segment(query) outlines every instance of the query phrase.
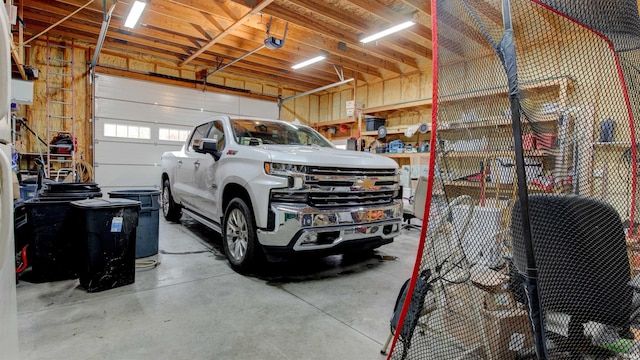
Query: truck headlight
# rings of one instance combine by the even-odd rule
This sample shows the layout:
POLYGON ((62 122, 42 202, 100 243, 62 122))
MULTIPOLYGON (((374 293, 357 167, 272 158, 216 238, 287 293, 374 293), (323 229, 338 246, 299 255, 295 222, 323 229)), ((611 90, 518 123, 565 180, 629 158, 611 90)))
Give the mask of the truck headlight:
POLYGON ((305 165, 299 165, 280 163, 274 163, 264 162, 264 168, 266 173, 272 175, 288 176, 293 175, 305 175, 307 170, 305 165))
POLYGON ((265 173, 271 175, 286 177, 288 178, 288 187, 294 189, 301 189, 304 185, 304 181, 306 174, 307 170, 306 166, 302 165, 289 164, 281 163, 275 163, 265 162, 264 167, 265 173))

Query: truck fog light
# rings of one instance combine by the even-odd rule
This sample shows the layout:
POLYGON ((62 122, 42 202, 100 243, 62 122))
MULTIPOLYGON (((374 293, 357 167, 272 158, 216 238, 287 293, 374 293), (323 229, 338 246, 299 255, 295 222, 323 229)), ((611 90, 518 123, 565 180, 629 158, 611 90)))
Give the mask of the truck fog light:
POLYGON ((311 234, 305 234, 304 236, 301 244, 312 244, 317 243, 317 234, 313 233, 309 233, 311 234))

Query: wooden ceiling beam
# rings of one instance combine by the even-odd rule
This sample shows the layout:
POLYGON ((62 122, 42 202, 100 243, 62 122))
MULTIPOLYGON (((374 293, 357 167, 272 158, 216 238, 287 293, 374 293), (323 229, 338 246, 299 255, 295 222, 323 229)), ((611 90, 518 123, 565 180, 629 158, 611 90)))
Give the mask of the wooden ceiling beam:
MULTIPOLYGON (((323 49, 332 53, 331 61, 351 70, 368 74, 375 77, 383 77, 378 68, 397 74, 402 73, 401 69, 396 65, 393 57, 382 59, 376 55, 351 46, 347 47, 346 51, 338 50, 339 41, 322 37, 308 29, 297 26, 290 26, 283 51, 288 51, 293 43, 295 52, 306 46, 310 46, 319 50, 323 49)), ((194 3, 187 9, 180 10, 165 6, 149 5, 151 10, 155 11, 156 16, 147 16, 144 21, 133 31, 141 32, 146 28, 152 27, 158 30, 164 31, 168 35, 158 38, 174 41, 176 37, 187 37, 193 46, 194 38, 198 41, 208 41, 212 36, 206 37, 201 29, 182 19, 188 17, 202 17, 202 13, 208 14, 217 10, 213 2, 181 0, 176 0, 171 3, 187 5, 194 3), (163 12, 173 12, 167 15, 163 12), (198 12, 197 16, 192 12, 198 12)), ((111 24, 111 28, 117 27, 123 29, 124 18, 127 14, 127 7, 116 6, 111 24)), ((266 36, 265 25, 255 21, 248 21, 234 32, 244 34, 249 32, 264 31, 266 36)), ((76 7, 82 0, 59 0, 59 2, 76 7)), ((103 13, 98 10, 91 8, 101 19, 103 13)), ((236 4, 232 1, 228 1, 229 4, 242 9, 243 6, 236 4)), ((241 13, 240 9, 236 12, 241 13)))
POLYGON ((400 0, 404 3, 413 7, 420 12, 426 15, 431 16, 431 2, 428 0, 400 0))
MULTIPOLYGON (((241 63, 234 67, 234 71, 245 74, 252 73, 254 78, 262 75, 266 79, 278 80, 284 83, 294 81, 299 84, 304 88, 311 88, 321 86, 336 80, 332 77, 326 75, 322 78, 317 78, 308 74, 296 73, 291 73, 286 76, 280 76, 274 77, 273 74, 278 74, 280 68, 271 66, 266 62, 267 58, 261 58, 260 67, 248 65, 249 69, 241 70, 241 63)), ((178 48, 177 52, 168 48, 160 49, 141 43, 132 43, 107 35, 105 39, 105 48, 113 49, 121 49, 130 53, 146 53, 158 58, 170 60, 182 54, 178 48)), ((61 25, 55 29, 51 30, 52 34, 64 36, 74 35, 74 38, 89 41, 95 41, 96 34, 91 27, 83 26, 79 24, 70 24, 71 28, 61 25)), ((201 64, 202 66, 211 67, 215 62, 216 58, 212 56, 203 55, 201 64)), ((40 23, 32 22, 31 29, 46 28, 47 22, 40 23)))
MULTIPOLYGON (((350 33, 346 33, 341 29, 321 23, 311 18, 293 15, 284 8, 274 4, 264 11, 268 14, 297 25, 313 33, 321 34, 325 37, 329 37, 336 42, 343 42, 355 46, 361 50, 384 58, 393 62, 398 62, 417 70, 419 66, 415 59, 404 54, 384 46, 372 47, 361 47, 357 35, 350 33)), ((329 48, 325 50, 331 51, 329 48)))
MULTIPOLYGON (((157 52, 164 54, 165 59, 170 53, 175 55, 175 60, 179 61, 181 56, 191 47, 191 40, 181 36, 175 36, 169 41, 156 42, 152 38, 163 38, 167 39, 171 36, 148 26, 136 29, 136 37, 131 32, 123 29, 112 29, 106 34, 110 39, 119 43, 138 46, 145 49, 153 49, 157 52)), ((296 55, 282 51, 271 51, 267 49, 262 51, 262 55, 257 53, 253 55, 260 63, 271 68, 264 70, 268 73, 272 73, 281 69, 288 69, 291 63, 297 61, 296 55)), ((244 54, 241 50, 249 51, 254 49, 260 43, 252 44, 246 41, 240 46, 241 39, 235 40, 233 35, 219 43, 216 52, 228 61, 244 54)), ((304 69, 305 76, 312 76, 327 82, 335 81, 337 77, 335 71, 327 65, 321 67, 315 66, 316 70, 304 69)), ((74 20, 77 24, 70 28, 91 32, 91 20, 97 24, 98 19, 83 14, 77 16, 74 20)), ((60 16, 65 10, 41 1, 39 5, 36 0, 31 6, 39 6, 38 11, 55 16, 60 16)), ((50 19, 45 15, 31 13, 28 17, 45 23, 50 19)), ((208 67, 215 67, 217 55, 207 55, 208 67)), ((379 73, 365 69, 360 69, 364 72, 379 78, 382 77, 379 73)), ((345 64, 356 69, 358 64, 345 64)), ((306 55, 311 56, 316 54, 307 50, 306 55)), ((243 37, 252 37, 243 33, 243 37)), ((68 32, 67 36, 74 36, 68 32)), ((31 10, 35 11, 35 7, 31 10)))
MULTIPOLYGON (((317 0, 288 0, 289 2, 305 8, 310 11, 315 12, 321 16, 327 17, 332 20, 343 24, 360 33, 365 33, 369 31, 370 27, 369 23, 357 18, 352 15, 348 15, 335 9, 326 5, 326 2, 317 0)), ((382 40, 381 43, 388 47, 393 48, 397 51, 404 53, 410 56, 417 56, 431 59, 432 56, 430 47, 421 46, 421 42, 431 44, 431 32, 429 31, 425 39, 424 34, 419 34, 415 38, 416 42, 412 41, 408 39, 396 38, 394 42, 386 41, 382 40)))
MULTIPOLYGON (((387 25, 394 25, 415 18, 415 12, 403 14, 396 12, 384 4, 381 3, 374 0, 347 0, 352 4, 363 10, 370 12, 374 16, 388 23, 387 25)), ((431 44, 432 35, 431 28, 428 26, 417 22, 415 25, 405 30, 407 34, 414 34, 421 38, 425 39, 431 44)))
POLYGON ((243 24, 247 20, 251 17, 259 12, 275 0, 263 0, 234 23, 219 34, 210 41, 204 46, 200 49, 196 51, 179 64, 179 66, 183 66, 187 64, 206 50, 212 46, 222 38, 226 36, 232 32, 236 28, 243 24))

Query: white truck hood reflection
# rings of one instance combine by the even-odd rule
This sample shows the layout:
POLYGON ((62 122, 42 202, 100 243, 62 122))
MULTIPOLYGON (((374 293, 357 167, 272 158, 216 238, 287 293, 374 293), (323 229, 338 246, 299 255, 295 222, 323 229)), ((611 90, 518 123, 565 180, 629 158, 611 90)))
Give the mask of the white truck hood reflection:
POLYGON ((339 167, 348 164, 346 167, 359 167, 394 168, 398 167, 397 163, 392 159, 383 156, 370 153, 309 145, 265 145, 260 147, 270 153, 272 162, 300 164, 308 163, 317 166, 339 167))

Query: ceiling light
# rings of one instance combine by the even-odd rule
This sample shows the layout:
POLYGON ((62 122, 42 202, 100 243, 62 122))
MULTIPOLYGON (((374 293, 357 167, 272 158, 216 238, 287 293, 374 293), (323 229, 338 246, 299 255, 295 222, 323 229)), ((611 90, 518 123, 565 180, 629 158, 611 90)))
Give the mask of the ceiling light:
POLYGON ((359 41, 362 43, 366 43, 377 40, 381 38, 391 34, 405 29, 415 24, 415 22, 411 21, 407 21, 400 24, 394 26, 385 30, 379 32, 375 34, 364 38, 359 41))
POLYGON ((326 59, 327 56, 323 54, 307 60, 292 66, 292 69, 299 69, 312 64, 316 63, 325 59, 326 59))
POLYGON ((139 19, 146 5, 146 3, 145 2, 136 0, 132 6, 130 11, 125 22, 124 26, 129 28, 133 28, 135 26, 139 19))

